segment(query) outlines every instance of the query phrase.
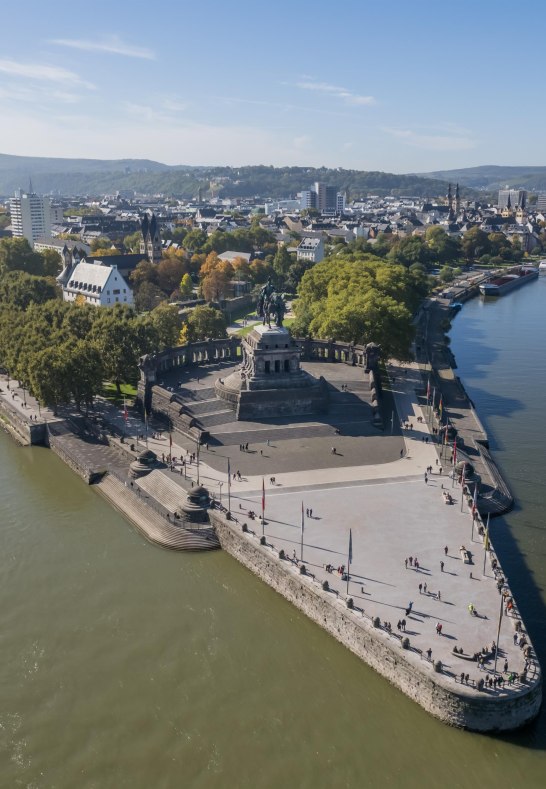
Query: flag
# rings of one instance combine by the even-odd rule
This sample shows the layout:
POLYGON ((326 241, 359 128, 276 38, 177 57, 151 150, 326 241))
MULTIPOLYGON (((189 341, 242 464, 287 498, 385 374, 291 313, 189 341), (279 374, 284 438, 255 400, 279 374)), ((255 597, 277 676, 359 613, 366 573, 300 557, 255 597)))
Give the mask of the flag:
POLYGON ((442 422, 443 410, 443 398, 441 394, 439 405, 439 409, 438 407, 439 412, 439 416, 440 422, 442 422))
POLYGON ((349 565, 352 561, 353 556, 352 549, 352 529, 350 529, 349 543, 348 558, 348 563, 349 565))
POLYGON ((147 434, 148 428, 148 416, 146 408, 145 407, 144 412, 145 428, 147 434))
POLYGON ((173 433, 169 432, 169 446, 171 450, 172 448, 172 434, 173 433))
POLYGON ((473 515, 476 513, 477 509, 477 484, 475 484, 474 491, 473 500, 472 511, 473 515))
POLYGON ((453 465, 456 465, 457 459, 457 448, 456 437, 454 438, 453 447, 453 465))
POLYGON ((432 404, 433 410, 435 407, 435 395, 436 389, 434 386, 432 396, 432 404))
POLYGON ((427 404, 430 400, 430 396, 431 392, 430 385, 430 378, 428 378, 427 385, 427 390, 426 394, 427 400, 427 404))

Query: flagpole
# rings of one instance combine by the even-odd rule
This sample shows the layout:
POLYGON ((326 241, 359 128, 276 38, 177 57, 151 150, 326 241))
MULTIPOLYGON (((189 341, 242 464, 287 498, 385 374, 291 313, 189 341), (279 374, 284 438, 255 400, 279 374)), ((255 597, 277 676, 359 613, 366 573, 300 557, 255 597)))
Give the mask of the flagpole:
POLYGON ((231 510, 231 480, 230 463, 230 459, 228 458, 227 474, 228 480, 228 512, 232 511, 231 510))
POLYGON ((146 407, 144 407, 145 423, 145 439, 146 447, 148 447, 148 419, 146 407))
POLYGON ((489 545, 489 529, 490 513, 488 513, 486 531, 484 542, 484 558, 483 571, 483 575, 485 575, 485 571, 487 552, 489 545))
POLYGON ((265 533, 265 486, 264 479, 262 476, 262 534, 264 537, 265 533))
POLYGON ((501 593, 500 598, 500 609, 498 627, 496 643, 495 658, 494 670, 494 674, 496 674, 497 668, 497 662, 499 650, 500 631, 503 613, 503 607, 504 599, 501 593))
POLYGON ((350 566, 352 558, 352 529, 350 529, 349 543, 348 554, 348 558, 347 579, 346 592, 348 595, 349 591, 350 570, 350 566))
POLYGON ((301 537, 300 556, 300 560, 303 561, 303 549, 304 527, 304 513, 303 502, 302 500, 301 521, 301 537))

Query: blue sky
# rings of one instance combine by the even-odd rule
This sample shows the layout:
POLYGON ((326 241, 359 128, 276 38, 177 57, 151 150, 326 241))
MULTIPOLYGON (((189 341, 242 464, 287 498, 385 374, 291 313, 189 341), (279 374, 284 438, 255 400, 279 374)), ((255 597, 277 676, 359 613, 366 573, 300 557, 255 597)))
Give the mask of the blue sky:
POLYGON ((148 158, 172 164, 258 164, 324 166, 400 172, 413 172, 488 164, 543 165, 545 116, 543 57, 546 2, 530 0, 523 6, 504 0, 415 0, 275 1, 223 0, 87 1, 27 0, 4 14, 0 67, 0 153, 95 158, 148 158))

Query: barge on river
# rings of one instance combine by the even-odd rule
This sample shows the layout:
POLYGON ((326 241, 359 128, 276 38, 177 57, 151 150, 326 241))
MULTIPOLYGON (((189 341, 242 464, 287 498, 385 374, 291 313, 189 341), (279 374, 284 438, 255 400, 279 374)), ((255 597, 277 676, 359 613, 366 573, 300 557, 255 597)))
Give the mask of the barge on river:
POLYGON ((485 283, 479 284, 479 289, 482 295, 487 296, 501 296, 528 282, 538 278, 539 272, 537 268, 522 266, 519 270, 493 279, 485 283))

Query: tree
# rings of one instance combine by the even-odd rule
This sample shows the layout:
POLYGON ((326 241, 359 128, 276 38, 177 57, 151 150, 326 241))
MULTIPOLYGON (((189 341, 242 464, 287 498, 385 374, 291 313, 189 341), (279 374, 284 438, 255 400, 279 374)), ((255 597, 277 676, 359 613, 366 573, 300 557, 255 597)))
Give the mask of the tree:
POLYGON ((141 260, 131 273, 129 278, 137 290, 138 290, 144 282, 151 283, 158 285, 158 277, 157 266, 151 263, 147 260, 141 260))
POLYGON ((140 244, 142 240, 142 233, 139 231, 135 231, 135 232, 124 237, 123 242, 125 247, 130 250, 134 253, 140 252, 140 244))
POLYGON ((162 259, 157 266, 157 283, 161 289, 168 295, 178 288, 182 277, 189 270, 185 262, 175 257, 168 257, 162 259))
POLYGON ((66 369, 69 390, 79 412, 83 403, 88 409, 92 404, 95 396, 101 391, 104 373, 101 355, 96 345, 80 338, 75 343, 70 342, 60 349, 67 361, 66 369))
POLYGON ((105 376, 115 383, 119 395, 121 396, 121 382, 135 382, 138 377, 138 361, 140 356, 154 349, 154 332, 150 324, 145 322, 136 320, 133 310, 122 305, 115 305, 114 307, 101 309, 90 334, 90 340, 96 343, 103 361, 105 376))
POLYGON ((474 227, 463 234, 461 242, 462 250, 465 257, 468 261, 471 261, 482 256, 482 255, 491 253, 491 245, 487 234, 478 227, 474 227))
POLYGON ((452 282, 454 278, 454 272, 452 268, 447 265, 442 267, 439 274, 439 278, 441 282, 446 283, 452 282))
POLYGON ((42 272, 44 276, 56 277, 62 269, 63 265, 63 261, 59 253, 53 249, 46 249, 41 254, 43 262, 42 267, 42 272))
POLYGON ((273 268, 277 279, 281 287, 285 283, 291 266, 293 262, 293 259, 288 251, 286 244, 281 244, 278 248, 273 260, 273 268))
POLYGON ((181 327, 181 320, 176 306, 162 303, 153 310, 148 317, 150 323, 155 333, 154 342, 155 347, 159 350, 163 350, 176 345, 179 335, 181 327))
POLYGON ((385 356, 393 356, 404 361, 411 357, 410 347, 414 334, 412 315, 426 291, 426 280, 422 275, 409 272, 405 267, 388 263, 376 257, 362 253, 352 253, 348 259, 342 256, 325 259, 305 273, 298 288, 298 299, 295 305, 296 319, 293 329, 296 334, 309 334, 320 337, 332 337, 351 342, 367 343, 373 341, 381 345, 385 356))
POLYGON ((179 288, 181 299, 190 299, 193 294, 193 282, 189 273, 185 273, 180 281, 179 288))
POLYGON ((136 310, 140 312, 145 312, 150 311, 157 307, 165 298, 164 292, 156 285, 152 282, 148 282, 146 281, 141 284, 134 294, 134 302, 136 310))
POLYGON ((94 255, 97 250, 107 249, 112 243, 108 236, 100 236, 100 237, 92 240, 90 246, 91 251, 94 255))
POLYGON ((408 236, 403 238, 392 246, 387 255, 387 259, 396 264, 408 267, 415 263, 425 264, 428 259, 428 250, 422 238, 418 236, 408 236))
POLYGON ((38 275, 43 274, 43 257, 38 253, 33 251, 26 238, 4 238, 0 240, 0 273, 8 271, 20 270, 29 274, 38 275))
POLYGON ((461 245, 458 239, 448 235, 443 228, 435 225, 427 228, 425 236, 426 244, 432 258, 440 263, 450 263, 459 259, 461 255, 461 245))
POLYGON ((227 322, 225 317, 220 310, 207 306, 198 306, 190 312, 186 320, 186 330, 185 334, 187 342, 193 342, 210 338, 214 339, 227 337, 227 322))
POLYGON ((55 282, 52 278, 47 278, 30 275, 22 271, 8 271, 0 280, 0 302, 6 303, 23 310, 27 309, 30 303, 42 303, 51 299, 59 298, 59 292, 55 282))

